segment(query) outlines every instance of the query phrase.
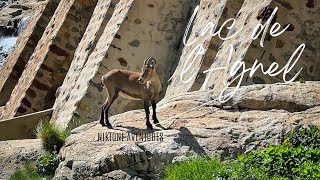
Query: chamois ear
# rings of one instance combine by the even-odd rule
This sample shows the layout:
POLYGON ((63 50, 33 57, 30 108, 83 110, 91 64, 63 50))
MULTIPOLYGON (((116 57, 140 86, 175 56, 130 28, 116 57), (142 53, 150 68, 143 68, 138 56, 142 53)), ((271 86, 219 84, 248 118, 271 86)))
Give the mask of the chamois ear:
POLYGON ((154 59, 151 55, 148 59, 149 60, 151 64, 156 64, 156 62, 155 57, 154 59))
POLYGON ((149 65, 150 63, 151 58, 152 60, 152 56, 149 57, 144 60, 144 65, 149 65))

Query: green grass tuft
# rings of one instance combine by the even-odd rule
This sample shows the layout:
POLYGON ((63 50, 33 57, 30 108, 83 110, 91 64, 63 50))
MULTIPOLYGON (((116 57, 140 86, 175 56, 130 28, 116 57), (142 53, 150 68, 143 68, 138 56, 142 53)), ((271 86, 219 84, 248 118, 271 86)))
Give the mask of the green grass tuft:
POLYGON ((37 133, 37 138, 41 139, 43 146, 45 150, 51 153, 59 152, 59 151, 64 144, 66 139, 70 134, 70 132, 66 130, 62 130, 60 129, 55 125, 46 120, 42 120, 38 125, 36 135, 37 133))
POLYGON ((217 159, 198 158, 185 161, 176 163, 167 167, 165 172, 166 180, 195 179, 203 180, 222 179, 248 179, 246 180, 255 179, 267 179, 266 174, 261 170, 257 168, 252 167, 248 168, 242 163, 237 161, 232 161, 222 162, 217 159))

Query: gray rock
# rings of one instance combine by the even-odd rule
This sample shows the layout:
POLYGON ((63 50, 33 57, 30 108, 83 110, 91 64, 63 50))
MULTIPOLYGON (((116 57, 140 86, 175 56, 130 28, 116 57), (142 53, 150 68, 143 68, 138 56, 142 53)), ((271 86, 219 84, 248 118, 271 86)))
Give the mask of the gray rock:
POLYGON ((44 154, 45 152, 42 147, 41 142, 39 139, 27 139, 23 140, 16 140, 4 141, 0 141, 0 177, 6 179, 10 177, 13 173, 23 167, 24 164, 30 161, 34 161, 40 156, 44 154))

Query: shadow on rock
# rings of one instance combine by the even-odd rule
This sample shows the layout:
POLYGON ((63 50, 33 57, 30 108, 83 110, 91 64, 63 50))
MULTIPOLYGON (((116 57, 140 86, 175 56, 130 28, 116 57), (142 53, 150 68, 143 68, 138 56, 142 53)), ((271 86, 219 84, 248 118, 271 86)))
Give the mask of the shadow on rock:
POLYGON ((185 127, 181 127, 179 130, 179 136, 178 138, 174 138, 174 141, 182 146, 189 146, 191 151, 193 151, 197 154, 203 156, 208 156, 207 154, 202 147, 198 142, 194 136, 189 130, 189 129, 185 127))

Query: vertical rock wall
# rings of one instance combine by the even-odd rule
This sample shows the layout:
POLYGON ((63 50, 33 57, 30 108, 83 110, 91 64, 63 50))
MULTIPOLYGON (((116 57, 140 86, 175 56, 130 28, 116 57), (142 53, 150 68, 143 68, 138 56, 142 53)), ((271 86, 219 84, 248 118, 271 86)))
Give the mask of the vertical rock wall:
MULTIPOLYGON (((228 1, 225 10, 229 17, 222 15, 219 21, 219 27, 227 18, 236 17, 237 24, 234 26, 237 28, 229 32, 233 32, 241 27, 245 28, 237 36, 224 42, 216 37, 212 38, 207 49, 202 57, 197 58, 195 62, 185 76, 185 79, 192 77, 190 82, 186 83, 181 82, 180 75, 184 65, 187 61, 187 56, 182 55, 178 66, 169 85, 166 96, 175 95, 183 92, 199 90, 202 86, 203 89, 214 89, 218 92, 225 87, 222 81, 226 81, 230 78, 227 72, 221 71, 215 71, 208 75, 203 73, 205 70, 216 67, 222 67, 239 59, 243 59, 245 63, 246 68, 251 68, 256 59, 264 65, 264 72, 270 67, 271 63, 275 62, 279 64, 280 69, 286 65, 294 52, 302 42, 306 44, 305 50, 297 63, 285 78, 289 80, 302 68, 300 75, 296 80, 305 81, 305 80, 318 81, 320 76, 318 71, 320 54, 317 50, 319 43, 319 38, 316 37, 319 32, 320 4, 315 1, 292 1, 282 0, 264 1, 257 3, 254 1, 248 0, 243 2, 239 1, 228 1), (264 42, 264 47, 260 47, 260 37, 256 40, 252 41, 250 36, 255 26, 260 22, 264 23, 268 18, 275 7, 279 8, 271 24, 271 27, 275 22, 279 22, 283 29, 287 24, 291 24, 287 31, 277 37, 267 36, 264 42), (235 48, 236 52, 232 54, 231 62, 227 62, 229 51, 228 47, 232 44, 235 48), (203 57, 203 63, 199 69, 199 64, 203 57), (191 77, 196 72, 197 76, 191 77), (207 81, 206 85, 203 84, 207 81)), ((274 77, 268 75, 264 75, 259 67, 253 77, 249 77, 247 72, 241 85, 259 84, 284 82, 282 73, 274 77)), ((194 38, 193 34, 198 32, 200 28, 204 28, 207 23, 199 23, 202 19, 200 13, 195 20, 190 39, 194 38)), ((237 81, 231 85, 233 86, 238 82, 237 81)), ((197 44, 203 42, 199 40, 197 44)), ((205 2, 201 1, 200 5, 205 2)))
POLYGON ((76 0, 68 12, 68 13, 64 22, 55 38, 49 48, 49 50, 46 58, 43 62, 35 78, 34 79, 30 89, 36 92, 36 97, 28 95, 21 101, 24 102, 30 102, 31 106, 26 106, 20 107, 19 113, 26 113, 35 112, 46 109, 52 108, 53 105, 57 97, 55 96, 57 88, 61 86, 64 79, 68 71, 74 55, 76 48, 82 37, 92 14, 92 7, 94 7, 94 3, 88 6, 82 4, 76 0))
POLYGON ((60 86, 62 82, 70 64, 76 47, 79 42, 86 27, 92 12, 90 7, 94 7, 94 4, 79 0, 65 0, 60 2, 43 35, 36 47, 27 64, 4 109, 0 116, 1 119, 11 118, 18 114, 22 114, 42 110, 53 105, 55 99, 54 94, 55 90, 60 86), (35 93, 26 93, 29 91, 35 93))
MULTIPOLYGON (((54 111, 53 115, 54 119, 51 119, 62 128, 70 127, 74 127, 78 124, 81 124, 86 122, 96 120, 94 119, 86 119, 87 115, 85 114, 81 117, 77 111, 78 106, 83 108, 83 104, 80 104, 81 99, 86 95, 89 87, 93 85, 92 79, 95 75, 107 51, 111 44, 113 39, 117 32, 121 24, 125 18, 132 4, 133 0, 120 0, 116 6, 113 14, 97 43, 96 47, 93 51, 89 56, 87 62, 84 66, 77 81, 74 86, 70 91, 70 95, 64 104, 64 106, 69 108, 60 109, 62 111, 54 111)), ((94 113, 97 114, 100 110, 97 109, 94 113)))
POLYGON ((60 112, 65 110, 65 104, 69 99, 72 94, 70 94, 72 89, 74 88, 83 68, 83 67, 87 61, 88 57, 92 51, 92 47, 93 49, 95 40, 99 38, 98 33, 99 30, 104 27, 103 23, 107 18, 107 14, 111 1, 109 0, 99 0, 96 6, 91 19, 89 23, 82 39, 78 46, 74 57, 68 72, 61 87, 58 89, 57 96, 54 106, 55 111, 54 111, 52 119, 58 119, 60 112))
MULTIPOLYGON (((120 1, 116 6, 113 14, 104 32, 98 41, 88 59, 76 83, 64 100, 62 104, 58 103, 54 111, 52 119, 62 126, 74 127, 86 122, 97 120, 100 114, 101 106, 107 98, 106 92, 100 84, 101 78, 104 74, 111 70, 116 68, 136 71, 140 71, 145 58, 152 55, 157 61, 157 70, 164 86, 169 76, 170 65, 177 53, 187 20, 191 5, 176 1, 133 1, 130 10, 123 6, 124 2, 120 1), (114 26, 119 26, 119 30, 113 31, 114 26), (73 108, 65 109, 62 105, 73 108), (124 15, 122 19, 116 15, 124 15)), ((133 101, 120 97, 114 103, 111 108, 110 113, 115 114, 131 109, 138 108, 142 103, 138 101, 133 101)))
POLYGON ((186 92, 190 90, 196 78, 196 76, 201 66, 202 61, 208 47, 212 38, 210 34, 211 29, 209 29, 207 33, 201 36, 205 25, 211 22, 214 24, 218 24, 219 19, 221 16, 227 2, 227 0, 216 0, 212 1, 208 0, 201 0, 200 3, 198 13, 193 23, 192 30, 190 26, 189 32, 191 32, 189 36, 186 40, 188 44, 193 41, 195 42, 189 46, 185 46, 182 51, 182 54, 180 58, 179 63, 170 81, 170 84, 166 92, 166 96, 170 96, 175 94, 180 93, 186 92), (197 53, 204 50, 203 54, 199 55, 197 53), (183 78, 180 78, 183 73, 183 78), (184 71, 187 69, 189 71, 184 71), (201 47, 198 46, 201 45, 201 47))
MULTIPOLYGON (((185 55, 181 56, 179 64, 168 87, 166 97, 189 91, 190 91, 195 81, 202 81, 198 86, 203 83, 204 78, 197 78, 197 75, 204 57, 206 56, 214 59, 204 61, 208 64, 212 64, 211 68, 215 67, 215 68, 223 66, 227 64, 227 60, 229 53, 228 45, 233 44, 239 49, 233 56, 234 59, 246 54, 247 49, 250 45, 251 39, 247 32, 251 31, 255 27, 258 21, 254 15, 254 14, 258 14, 259 10, 269 5, 271 0, 258 3, 251 0, 245 0, 236 18, 236 24, 234 29, 229 32, 234 33, 237 29, 236 28, 244 27, 243 32, 239 34, 235 37, 226 41, 218 48, 219 50, 215 58, 214 57, 211 50, 207 51, 210 46, 214 49, 218 47, 211 45, 219 44, 220 40, 216 38, 212 38, 209 31, 202 37, 200 35, 202 31, 209 21, 215 24, 217 24, 227 2, 219 1, 225 4, 220 8, 216 5, 211 8, 201 5, 201 3, 207 1, 201 1, 200 6, 200 10, 192 30, 191 36, 188 38, 191 40, 199 36, 198 40, 193 45, 184 48, 186 49, 190 47, 190 50, 185 50, 185 55), (202 44, 205 49, 204 53, 195 59, 194 63, 191 63, 193 59, 189 60, 187 59, 197 44, 202 44), (205 20, 206 16, 201 15, 201 9, 203 14, 215 12, 219 14, 217 19, 210 18, 204 22, 200 22, 205 20), (188 65, 191 65, 189 70, 184 75, 184 80, 188 80, 190 77, 190 82, 182 82, 180 78, 181 73, 184 69, 188 69, 188 65), (200 38, 206 37, 207 39, 201 42, 200 38)), ((201 75, 206 76, 207 84, 204 88, 213 87, 212 81, 217 81, 217 85, 223 85, 221 82, 224 75, 224 71, 215 71, 208 75, 201 75)), ((202 70, 206 70, 206 68, 202 68, 202 70)), ((232 8, 236 8, 233 5, 232 8)))
MULTIPOLYGON (((287 80, 291 79, 301 68, 303 68, 299 77, 295 80, 300 81, 320 81, 320 54, 319 50, 320 41, 318 37, 320 32, 320 3, 316 1, 300 1, 276 0, 271 3, 270 8, 279 7, 275 20, 285 27, 289 22, 291 25, 286 32, 277 37, 267 37, 265 41, 265 47, 261 48, 259 44, 259 40, 254 41, 247 53, 245 57, 246 66, 251 67, 255 60, 258 59, 258 61, 263 63, 266 69, 274 62, 278 63, 280 68, 286 65, 294 51, 304 42, 306 45, 305 49, 300 58, 293 68, 286 77, 287 80)), ((282 73, 274 77, 262 74, 261 70, 258 70, 252 78, 251 78, 246 75, 242 83, 243 85, 258 84, 265 84, 283 82, 282 73)))
MULTIPOLYGON (((195 80, 192 86, 191 91, 196 91, 200 89, 205 79, 206 75, 206 74, 202 72, 208 69, 209 69, 215 58, 219 49, 223 42, 218 36, 214 36, 211 40, 205 55, 199 71, 195 80)), ((227 2, 224 9, 222 14, 219 20, 218 25, 222 25, 224 22, 230 18, 235 18, 239 12, 244 2, 244 0, 236 0, 232 1, 227 1, 227 2)), ((227 28, 223 28, 221 32, 222 37, 226 37, 228 32, 227 28)))
MULTIPOLYGON (((170 74, 169 72, 175 62, 176 58, 179 54, 179 48, 184 31, 191 13, 192 8, 197 1, 191 0, 187 3, 175 0, 172 1, 140 0, 134 2, 125 21, 124 21, 115 38, 102 63, 104 65, 99 68, 98 73, 93 82, 99 83, 102 75, 113 69, 125 69, 133 71, 141 72, 143 62, 147 57, 152 56, 157 60, 157 73, 159 74, 163 89, 160 98, 164 96, 165 91, 170 74)), ((137 101, 124 98, 120 96, 110 108, 110 112, 112 115, 143 107, 142 101, 137 101)), ((105 100, 106 96, 106 91, 104 90, 101 92, 96 88, 89 91, 92 98, 87 98, 91 105, 98 103, 93 99, 99 99, 99 97, 103 97, 99 103, 99 108, 105 100), (100 93, 103 96, 95 96, 100 93)))
MULTIPOLYGON (((251 34, 256 26, 261 20, 258 17, 260 12, 271 3, 271 0, 265 0, 258 3, 255 1, 249 0, 245 0, 244 3, 237 16, 235 26, 231 31, 230 29, 230 34, 239 31, 240 28, 244 28, 236 36, 228 40, 224 41, 219 50, 216 56, 215 60, 209 69, 215 68, 222 67, 228 67, 232 65, 234 61, 243 59, 246 53, 252 42, 251 34), (234 46, 234 51, 231 56, 231 58, 229 61, 228 59, 230 52, 230 46, 234 46)), ((203 89, 211 88, 217 90, 218 92, 222 90, 225 86, 224 82, 226 83, 229 77, 229 70, 226 71, 222 70, 212 71, 207 74, 204 84, 202 86, 203 89)))

